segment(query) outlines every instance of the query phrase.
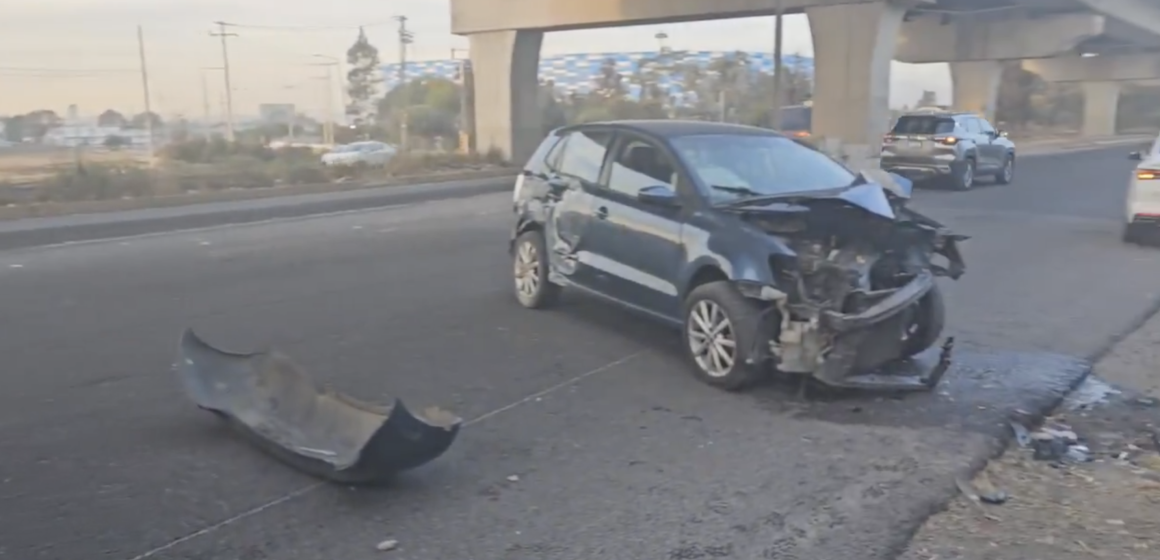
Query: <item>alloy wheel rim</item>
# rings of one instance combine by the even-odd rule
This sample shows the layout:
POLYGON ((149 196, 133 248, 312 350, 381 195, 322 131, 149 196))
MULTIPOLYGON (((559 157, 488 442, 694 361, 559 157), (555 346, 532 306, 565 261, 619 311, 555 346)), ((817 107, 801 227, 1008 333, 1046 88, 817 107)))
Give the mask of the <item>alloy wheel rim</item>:
POLYGON ((700 369, 711 377, 718 378, 726 376, 732 370, 737 358, 737 341, 729 318, 719 305, 709 300, 702 300, 695 304, 688 319, 688 343, 693 357, 700 369))
POLYGON ((962 181, 964 187, 969 188, 973 185, 973 165, 970 163, 968 163, 965 168, 963 172, 962 181))
POLYGON ((1012 159, 1008 158, 1004 170, 1004 177, 1005 181, 1010 181, 1013 177, 1013 166, 1014 164, 1012 159))
POLYGON ((527 299, 534 298, 538 292, 540 284, 540 260, 535 246, 529 242, 524 242, 517 251, 514 269, 516 288, 520 296, 527 299))

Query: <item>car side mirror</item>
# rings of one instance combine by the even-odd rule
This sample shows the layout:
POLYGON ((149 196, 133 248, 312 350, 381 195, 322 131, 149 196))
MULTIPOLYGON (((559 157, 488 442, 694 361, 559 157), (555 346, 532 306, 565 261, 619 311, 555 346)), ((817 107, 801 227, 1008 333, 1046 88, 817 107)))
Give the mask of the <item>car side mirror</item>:
POLYGON ((563 177, 553 176, 548 178, 546 182, 552 194, 559 195, 570 188, 570 182, 563 177))
POLYGON ((1143 161, 1143 154, 1138 151, 1134 151, 1129 154, 1129 160, 1136 161, 1143 161))
POLYGON ((679 206, 679 201, 674 190, 668 186, 658 185, 642 188, 637 195, 637 199, 642 202, 659 206, 674 207, 679 206))

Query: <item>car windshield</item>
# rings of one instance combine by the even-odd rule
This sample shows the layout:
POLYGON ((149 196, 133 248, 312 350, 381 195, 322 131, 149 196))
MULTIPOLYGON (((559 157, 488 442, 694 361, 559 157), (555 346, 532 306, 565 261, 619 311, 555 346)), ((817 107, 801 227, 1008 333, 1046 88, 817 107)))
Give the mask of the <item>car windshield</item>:
POLYGON ((830 190, 853 184, 858 176, 824 154, 801 145, 785 137, 769 135, 723 135, 695 135, 676 138, 671 142, 689 169, 708 190, 707 196, 715 203, 729 203, 743 198, 773 196, 782 194, 830 190))
POLYGON ((903 116, 899 118, 892 131, 893 134, 917 134, 921 135, 940 134, 947 134, 953 132, 955 124, 953 120, 945 117, 927 116, 903 116))

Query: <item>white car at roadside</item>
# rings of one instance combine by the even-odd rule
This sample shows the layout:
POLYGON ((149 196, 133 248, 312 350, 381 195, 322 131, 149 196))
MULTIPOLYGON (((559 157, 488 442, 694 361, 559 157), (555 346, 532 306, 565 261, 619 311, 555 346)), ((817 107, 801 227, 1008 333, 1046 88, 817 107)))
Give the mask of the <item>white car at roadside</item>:
POLYGON ((1129 156, 1134 161, 1140 162, 1134 170, 1127 196, 1125 223, 1123 234, 1123 242, 1136 243, 1149 238, 1160 238, 1160 136, 1147 152, 1134 152, 1129 156))
POLYGON ((374 141, 365 141, 339 146, 322 156, 321 162, 327 166, 350 166, 360 164, 371 166, 384 166, 397 154, 396 148, 386 143, 374 141))

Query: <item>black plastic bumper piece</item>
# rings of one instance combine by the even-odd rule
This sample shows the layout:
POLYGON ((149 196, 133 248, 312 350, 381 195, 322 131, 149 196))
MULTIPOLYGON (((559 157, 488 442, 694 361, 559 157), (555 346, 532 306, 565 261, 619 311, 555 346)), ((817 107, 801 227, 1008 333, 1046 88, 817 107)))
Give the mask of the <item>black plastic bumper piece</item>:
POLYGON ((432 408, 419 415, 412 414, 398 399, 388 408, 359 401, 316 383, 284 356, 276 352, 234 353, 217 349, 202 340, 191 330, 186 330, 181 339, 176 371, 189 397, 200 407, 218 415, 261 449, 297 469, 330 481, 347 484, 381 484, 400 472, 418 467, 439 457, 448 449, 458 434, 461 420, 448 412, 432 408))
POLYGON ((900 288, 862 312, 851 314, 844 314, 832 311, 828 311, 822 315, 823 323, 826 327, 839 333, 843 333, 868 328, 891 318, 906 309, 915 304, 935 286, 935 277, 930 272, 922 272, 904 286, 900 288))

